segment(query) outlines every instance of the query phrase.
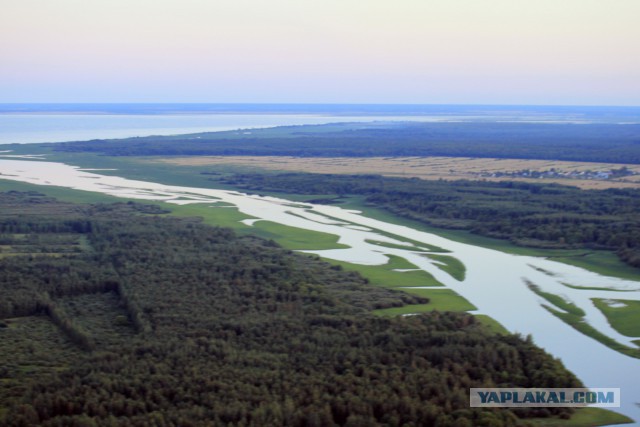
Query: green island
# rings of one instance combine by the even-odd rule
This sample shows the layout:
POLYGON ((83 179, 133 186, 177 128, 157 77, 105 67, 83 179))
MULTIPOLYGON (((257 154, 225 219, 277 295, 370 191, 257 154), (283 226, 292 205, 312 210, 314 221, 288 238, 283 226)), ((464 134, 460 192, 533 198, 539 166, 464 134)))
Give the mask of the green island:
POLYGON ((613 328, 622 334, 631 337, 636 337, 640 338, 640 322, 638 322, 638 314, 640 311, 640 301, 620 299, 610 300, 594 298, 593 301, 597 308, 601 310, 609 320, 613 328))
POLYGON ((465 278, 466 272, 466 268, 463 263, 456 258, 451 256, 446 255, 432 254, 425 254, 426 257, 433 260, 437 262, 436 266, 450 275, 455 279, 462 282, 465 278))
POLYGON ((525 280, 528 287, 535 293, 543 298, 548 302, 552 304, 556 307, 576 317, 585 317, 585 312, 580 308, 571 302, 555 294, 543 291, 540 287, 529 281, 525 280))

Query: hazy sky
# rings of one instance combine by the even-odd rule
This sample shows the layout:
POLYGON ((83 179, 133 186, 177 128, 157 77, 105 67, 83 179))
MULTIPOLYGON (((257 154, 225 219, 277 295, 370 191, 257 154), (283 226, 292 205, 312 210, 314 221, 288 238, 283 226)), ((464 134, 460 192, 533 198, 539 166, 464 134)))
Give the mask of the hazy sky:
POLYGON ((0 102, 239 102, 442 103, 640 105, 640 0, 0 0, 0 102))

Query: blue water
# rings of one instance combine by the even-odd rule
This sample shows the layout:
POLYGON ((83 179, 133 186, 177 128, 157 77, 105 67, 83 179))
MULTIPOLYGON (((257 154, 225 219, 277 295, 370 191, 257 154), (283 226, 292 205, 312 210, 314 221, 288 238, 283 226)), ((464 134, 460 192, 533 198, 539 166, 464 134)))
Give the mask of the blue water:
POLYGON ((141 115, 87 114, 48 114, 32 113, 30 114, 0 114, 0 144, 58 142, 97 139, 124 138, 137 136, 181 134, 290 125, 319 124, 334 122, 371 121, 376 119, 368 117, 339 117, 300 115, 229 114, 168 114, 141 115))
POLYGON ((57 142, 155 135, 168 135, 291 125, 320 124, 343 122, 400 121, 466 121, 564 123, 640 123, 640 107, 576 107, 437 105, 349 105, 305 104, 0 104, 0 144, 57 142))

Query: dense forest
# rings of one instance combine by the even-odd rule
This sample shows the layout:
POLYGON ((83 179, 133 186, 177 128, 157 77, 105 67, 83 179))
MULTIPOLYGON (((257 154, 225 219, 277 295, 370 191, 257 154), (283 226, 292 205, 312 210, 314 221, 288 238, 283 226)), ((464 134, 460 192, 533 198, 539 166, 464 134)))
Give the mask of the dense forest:
MULTIPOLYGON (((212 175, 211 180, 218 180, 251 192, 268 191, 316 195, 364 195, 367 202, 405 217, 438 227, 467 230, 484 236, 505 239, 522 246, 551 248, 582 248, 615 250, 620 259, 633 266, 640 267, 640 191, 632 189, 583 190, 567 186, 513 182, 457 181, 427 181, 414 178, 397 178, 374 175, 344 175, 289 173, 271 174, 236 174, 229 177, 212 175)), ((330 200, 312 200, 322 203, 330 200)))
POLYGON ((369 286, 361 276, 329 265, 312 256, 295 254, 261 238, 236 236, 231 230, 206 226, 196 219, 168 218, 163 210, 134 203, 82 206, 59 202, 35 193, 0 193, 0 294, 0 424, 10 426, 173 426, 225 425, 358 426, 383 424, 393 426, 491 426, 526 425, 527 416, 571 416, 569 408, 469 409, 468 388, 485 386, 574 387, 581 383, 558 362, 522 336, 493 334, 468 314, 434 312, 412 317, 382 318, 369 314, 372 309, 427 301, 404 293, 369 286))
POLYGON ((586 124, 482 123, 381 123, 370 124, 341 124, 288 127, 252 130, 248 132, 222 132, 163 137, 156 136, 115 140, 99 140, 55 144, 54 150, 69 152, 88 152, 116 156, 177 155, 237 155, 318 157, 429 156, 540 159, 640 164, 640 125, 586 124))

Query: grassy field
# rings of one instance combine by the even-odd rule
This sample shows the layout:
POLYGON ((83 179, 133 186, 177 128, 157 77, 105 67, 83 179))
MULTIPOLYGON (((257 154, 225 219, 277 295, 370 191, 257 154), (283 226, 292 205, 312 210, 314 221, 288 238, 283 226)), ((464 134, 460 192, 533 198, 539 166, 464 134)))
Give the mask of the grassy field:
POLYGON ((444 286, 430 274, 422 270, 400 272, 392 270, 399 269, 413 269, 417 267, 403 259, 392 255, 388 255, 390 260, 388 264, 369 266, 349 263, 327 259, 325 260, 335 265, 339 265, 346 270, 355 271, 367 278, 372 285, 389 288, 412 287, 437 287, 444 286))
POLYGON ((315 250, 334 249, 349 248, 349 246, 337 243, 340 236, 292 227, 268 221, 261 220, 254 223, 252 229, 254 234, 264 238, 271 239, 283 246, 292 250, 315 250))
POLYGON ((526 420, 536 426, 547 427, 592 427, 614 425, 631 423, 634 421, 624 415, 600 408, 578 408, 569 420, 565 420, 556 418, 543 418, 526 420))
POLYGON ((437 310, 440 311, 469 311, 477 309, 469 301, 449 289, 421 289, 409 288, 404 290, 411 294, 429 298, 430 302, 427 304, 412 305, 401 307, 378 310, 375 310, 373 313, 384 316, 391 316, 415 314, 437 310))
POLYGON ((425 256, 433 260, 438 262, 436 266, 450 275, 455 279, 459 281, 464 281, 466 274, 466 268, 463 263, 456 258, 451 256, 446 255, 430 254, 425 254, 425 256))
MULTIPOLYGON (((559 173, 572 173, 589 171, 596 172, 606 172, 625 166, 631 171, 640 174, 640 166, 630 164, 626 165, 606 163, 578 162, 543 160, 452 157, 341 157, 337 158, 317 157, 263 156, 192 156, 161 158, 152 161, 184 167, 198 166, 203 167, 239 167, 256 170, 263 170, 341 174, 368 174, 372 171, 384 176, 413 177, 429 180, 455 180, 459 179, 478 180, 541 182, 540 179, 521 177, 493 177, 498 173, 516 173, 525 170, 543 172, 553 169, 559 173)), ((586 189, 623 188, 640 188, 640 176, 634 175, 623 179, 595 180, 556 177, 543 179, 545 183, 556 183, 575 186, 586 189)))
POLYGON ((607 318, 613 328, 623 335, 631 337, 640 337, 640 301, 619 299, 609 300, 594 298, 592 300, 596 306, 607 318))

